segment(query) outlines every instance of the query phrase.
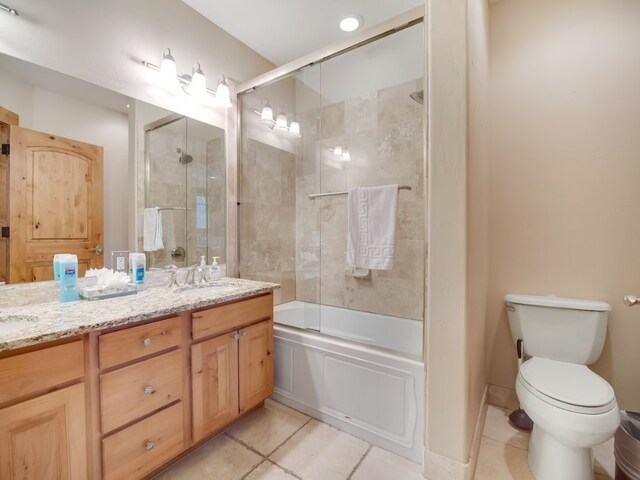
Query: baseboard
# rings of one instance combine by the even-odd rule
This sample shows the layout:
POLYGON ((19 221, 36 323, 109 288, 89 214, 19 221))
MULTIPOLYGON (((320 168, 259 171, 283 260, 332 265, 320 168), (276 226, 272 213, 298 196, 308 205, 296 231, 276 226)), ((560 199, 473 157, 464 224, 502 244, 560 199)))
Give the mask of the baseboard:
POLYGON ((514 410, 519 408, 519 402, 515 390, 513 389, 503 387, 494 385, 488 385, 488 404, 508 410, 514 410))
POLYGON ((488 405, 488 393, 489 387, 487 384, 483 394, 470 449, 469 461, 466 463, 459 462, 450 458, 428 450, 424 451, 424 476, 429 480, 472 480, 474 476, 485 422, 488 405))

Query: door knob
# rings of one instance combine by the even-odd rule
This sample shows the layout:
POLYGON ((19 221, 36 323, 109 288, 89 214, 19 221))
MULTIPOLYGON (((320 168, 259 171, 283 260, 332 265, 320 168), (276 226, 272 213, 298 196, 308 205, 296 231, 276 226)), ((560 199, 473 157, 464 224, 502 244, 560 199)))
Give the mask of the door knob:
POLYGON ((89 249, 89 251, 91 251, 95 252, 96 255, 100 255, 102 254, 104 250, 102 246, 101 245, 97 245, 93 248, 89 249))

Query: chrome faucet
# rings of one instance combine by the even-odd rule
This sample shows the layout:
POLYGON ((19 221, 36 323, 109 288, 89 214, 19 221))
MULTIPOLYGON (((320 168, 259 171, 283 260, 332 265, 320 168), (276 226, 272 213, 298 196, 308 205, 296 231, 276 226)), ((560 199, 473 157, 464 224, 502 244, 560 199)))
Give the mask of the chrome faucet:
POLYGON ((204 270, 200 267, 201 266, 197 264, 190 267, 187 273, 185 280, 184 285, 196 285, 203 282, 204 276, 204 270), (196 273, 200 273, 200 280, 198 283, 196 280, 196 273))

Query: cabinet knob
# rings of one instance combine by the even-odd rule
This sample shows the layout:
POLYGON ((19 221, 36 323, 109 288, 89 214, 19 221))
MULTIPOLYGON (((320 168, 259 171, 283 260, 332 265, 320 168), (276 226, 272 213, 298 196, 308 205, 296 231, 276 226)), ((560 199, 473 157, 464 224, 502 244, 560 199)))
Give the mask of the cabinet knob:
POLYGON ((151 441, 147 440, 144 445, 145 450, 147 450, 148 451, 153 449, 154 447, 154 443, 151 441))
POLYGON ((245 337, 247 336, 247 331, 245 330, 244 329, 241 333, 242 336, 245 337))
POLYGON ((146 387, 145 385, 144 392, 147 396, 148 395, 154 394, 156 392, 154 388, 152 386, 148 385, 146 387))
POLYGON ((234 340, 238 340, 240 338, 240 334, 236 333, 232 334, 232 336, 234 340))
POLYGON ((143 342, 144 346, 148 346, 151 345, 152 341, 151 338, 147 337, 143 339, 143 342))

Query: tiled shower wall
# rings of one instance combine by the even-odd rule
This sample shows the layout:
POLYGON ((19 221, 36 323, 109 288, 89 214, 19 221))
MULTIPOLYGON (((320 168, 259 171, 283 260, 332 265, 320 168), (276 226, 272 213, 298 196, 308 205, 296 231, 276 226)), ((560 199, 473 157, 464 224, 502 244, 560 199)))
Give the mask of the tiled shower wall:
POLYGON ((423 320, 426 241, 425 220, 425 183, 423 147, 423 106, 410 99, 409 94, 423 88, 423 79, 418 79, 354 98, 327 105, 320 109, 299 115, 303 130, 301 153, 297 158, 296 173, 296 212, 297 224, 296 247, 296 296, 298 300, 419 320, 423 320), (399 191, 399 204, 395 267, 389 271, 372 271, 370 278, 358 279, 351 276, 346 267, 346 253, 347 197, 342 196, 308 199, 308 193, 341 191, 358 186, 373 186, 386 184, 410 185, 412 191, 399 191), (348 146, 352 157, 351 163, 333 160, 329 149, 337 145, 348 146))
POLYGON ((292 153, 265 144, 249 138, 243 146, 241 169, 240 243, 239 269, 242 278, 270 281, 281 284, 281 289, 276 292, 276 303, 285 303, 295 300, 295 255, 295 184, 296 156, 292 153))

